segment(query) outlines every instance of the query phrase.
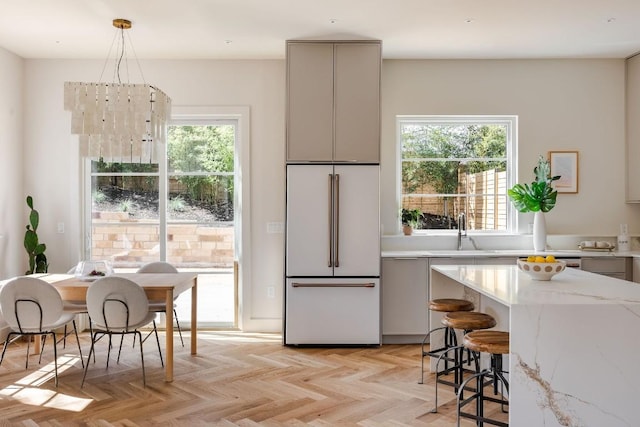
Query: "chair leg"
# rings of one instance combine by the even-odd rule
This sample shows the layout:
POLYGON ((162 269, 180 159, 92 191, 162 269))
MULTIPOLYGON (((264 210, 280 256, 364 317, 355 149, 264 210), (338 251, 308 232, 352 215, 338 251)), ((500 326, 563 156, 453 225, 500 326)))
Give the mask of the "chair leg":
POLYGON ((0 365, 1 365, 5 355, 6 350, 8 346, 11 341, 11 336, 13 335, 17 335, 13 332, 9 332, 5 341, 1 357, 0 358, 0 365))
POLYGON ((88 362, 85 366, 84 368, 84 372, 82 380, 81 387, 82 389, 85 380, 89 365, 89 361, 91 357, 91 356, 93 352, 94 358, 94 362, 95 360, 94 346, 97 339, 98 332, 94 332, 96 333, 92 333, 91 339, 91 343, 90 352, 88 356, 88 362))
POLYGON ((75 318, 72 323, 73 325, 75 335, 79 352, 81 362, 83 369, 84 367, 84 362, 78 334, 75 318))
POLYGON ((176 310, 174 308, 174 316, 179 334, 182 346, 183 347, 184 347, 184 343, 182 335, 181 329, 178 318, 176 310))
MULTIPOLYGON (((157 343, 159 353, 162 367, 164 367, 164 365, 162 353, 159 339, 155 320, 153 322, 153 326, 157 343)), ((140 338, 142 338, 141 336, 140 334, 140 338)))
POLYGON ((54 349, 54 362, 55 382, 55 386, 57 389, 58 385, 58 374, 57 353, 57 347, 56 334, 52 330, 51 334, 52 334, 54 349))
MULTIPOLYGON (((140 341, 140 347, 141 363, 142 367, 143 383, 144 387, 146 387, 146 379, 144 362, 143 349, 142 340, 142 336, 140 332, 139 331, 135 331, 134 336, 138 334, 140 341)), ((155 327, 155 321, 154 323, 154 329, 155 327)))

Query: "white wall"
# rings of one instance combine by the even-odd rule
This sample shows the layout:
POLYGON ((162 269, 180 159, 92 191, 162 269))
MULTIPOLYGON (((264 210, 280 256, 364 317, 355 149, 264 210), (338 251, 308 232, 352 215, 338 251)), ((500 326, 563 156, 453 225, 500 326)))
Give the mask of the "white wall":
POLYGON ((23 191, 22 147, 24 142, 22 128, 23 112, 24 62, 21 58, 1 48, 0 49, 0 181, 0 257, 0 280, 24 273, 28 268, 27 258, 23 248, 23 240, 25 228, 28 221, 26 200, 26 195, 23 191))
MULTIPOLYGON (((385 234, 400 233, 397 218, 400 201, 396 196, 397 181, 395 116, 411 114, 480 114, 517 115, 519 119, 519 151, 518 182, 531 182, 538 155, 546 156, 548 151, 579 150, 579 194, 559 194, 556 207, 546 215, 548 233, 555 234, 618 235, 619 223, 628 223, 631 234, 640 234, 640 206, 625 204, 624 60, 387 60, 383 62, 382 118, 382 217, 385 234)), ((532 221, 532 214, 520 214, 520 232, 526 232, 528 223, 532 221)))
MULTIPOLYGON (((23 60, 0 47, 0 183, 0 250, 0 280, 24 273, 28 268, 26 257, 23 247, 24 228, 27 223, 26 205, 22 182, 22 148, 23 144, 22 123, 23 99, 23 81, 24 65, 23 60)), ((0 341, 4 341, 9 330, 5 321, 0 317, 0 341)))
MULTIPOLYGON (((478 60, 474 61, 384 60, 382 79, 382 216, 385 233, 394 233, 399 203, 396 199, 395 116, 399 114, 517 114, 520 119, 519 182, 529 182, 538 155, 551 150, 580 150, 580 193, 576 195, 559 195, 557 207, 547 216, 549 233, 616 235, 619 223, 628 223, 631 233, 640 233, 638 207, 624 204, 624 60, 478 60)), ((284 151, 285 65, 283 60, 214 61, 210 60, 176 61, 141 61, 147 82, 157 85, 171 96, 175 106, 214 106, 245 105, 251 108, 251 283, 243 283, 243 327, 247 330, 280 330, 282 298, 267 298, 267 287, 274 286, 281 296, 283 271, 284 235, 266 233, 266 223, 284 220, 284 151)), ((70 113, 63 111, 63 82, 68 80, 95 81, 102 71, 103 61, 53 60, 25 60, 24 132, 25 158, 22 178, 9 171, 20 161, 14 145, 8 148, 12 160, 1 159, 0 175, 8 182, 16 182, 16 189, 0 188, 2 200, 0 215, 13 215, 14 210, 5 208, 4 197, 8 197, 9 206, 21 206, 24 193, 32 194, 42 217, 40 236, 47 243, 52 272, 63 272, 77 261, 80 251, 80 237, 74 224, 79 224, 79 163, 76 138, 70 134, 70 113), (65 234, 56 234, 57 222, 67 224, 65 234), (24 190, 19 185, 23 178, 24 190)), ((20 60, 5 54, 0 61, 10 63, 15 69, 9 79, 0 80, 12 93, 20 80, 20 60)), ((12 233, 23 229, 22 221, 13 218, 0 224, 12 233)), ((22 247, 16 244, 14 253, 0 259, 23 260, 22 247)), ((7 100, 0 96, 0 108, 8 109, 7 100)), ((20 269, 12 267, 5 275, 15 275, 20 269)), ((20 130, 15 125, 10 138, 20 130)), ((7 131, 2 125, 0 135, 4 136, 7 131)), ((531 220, 524 215, 524 227, 531 220)))

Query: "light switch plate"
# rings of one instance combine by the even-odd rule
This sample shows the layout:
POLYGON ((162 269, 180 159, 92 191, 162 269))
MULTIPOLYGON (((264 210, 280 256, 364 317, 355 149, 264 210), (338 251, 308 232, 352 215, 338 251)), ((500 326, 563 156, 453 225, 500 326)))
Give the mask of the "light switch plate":
POLYGON ((284 233, 284 223, 282 222, 268 222, 267 225, 267 233, 270 234, 280 234, 284 233))

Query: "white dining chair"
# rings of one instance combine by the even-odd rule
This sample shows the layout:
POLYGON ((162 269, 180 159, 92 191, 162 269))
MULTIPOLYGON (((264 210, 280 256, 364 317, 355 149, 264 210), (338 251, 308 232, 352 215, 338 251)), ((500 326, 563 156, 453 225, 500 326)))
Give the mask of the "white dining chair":
MULTIPOLYGON (((153 322, 160 357, 162 363, 162 356, 155 321, 155 313, 149 310, 148 300, 143 288, 131 280, 122 277, 108 276, 97 280, 90 285, 87 291, 87 303, 89 314, 94 324, 89 360, 95 351, 95 345, 98 340, 105 335, 109 335, 109 341, 107 359, 107 367, 108 367, 111 349, 111 341, 112 335, 123 335, 132 334, 140 339, 140 351, 143 379, 143 384, 146 385, 142 338, 139 328, 153 322)), ((84 384, 89 363, 86 363, 81 388, 84 384)), ((122 345, 121 344, 118 356, 119 360, 122 345)))
MULTIPOLYGON (((57 343, 56 334, 57 329, 69 323, 73 324, 81 362, 84 365, 80 343, 78 337, 74 313, 64 312, 62 298, 54 286, 38 278, 25 276, 16 278, 6 283, 0 290, 0 308, 2 312, 2 316, 11 329, 6 339, 0 360, 0 365, 4 359, 5 353, 12 336, 18 337, 23 335, 30 336, 44 335, 40 351, 39 364, 42 357, 47 335, 52 335, 54 350, 55 383, 58 387, 57 343)), ((25 369, 28 369, 29 347, 29 341, 27 341, 27 353, 25 369)))
MULTIPOLYGON (((137 273, 178 273, 178 270, 171 263, 160 261, 145 264, 137 270, 137 273)), ((166 313, 166 305, 165 301, 157 301, 153 300, 149 302, 150 306, 150 310, 159 313, 166 313)), ((184 343, 179 320, 177 314, 175 300, 177 299, 177 295, 174 299, 174 305, 173 312, 182 346, 184 348, 184 343)), ((146 340, 148 336, 144 338, 146 340)))

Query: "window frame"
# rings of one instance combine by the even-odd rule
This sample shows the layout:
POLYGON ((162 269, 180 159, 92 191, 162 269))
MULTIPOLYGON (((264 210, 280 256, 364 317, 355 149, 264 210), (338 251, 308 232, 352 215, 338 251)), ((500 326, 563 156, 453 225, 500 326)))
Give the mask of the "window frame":
MULTIPOLYGON (((518 116, 514 115, 396 115, 396 191, 399 213, 402 206, 403 195, 402 180, 402 134, 401 129, 403 124, 442 124, 446 125, 453 124, 466 125, 470 124, 493 125, 498 124, 506 126, 507 130, 506 163, 506 188, 511 188, 516 182, 517 177, 518 129, 518 116)), ((481 235, 512 235, 518 233, 518 212, 509 201, 507 196, 506 214, 507 218, 505 230, 469 230, 468 234, 481 235)), ((448 235, 457 234, 457 230, 437 229, 417 229, 412 233, 419 236, 448 235)))

